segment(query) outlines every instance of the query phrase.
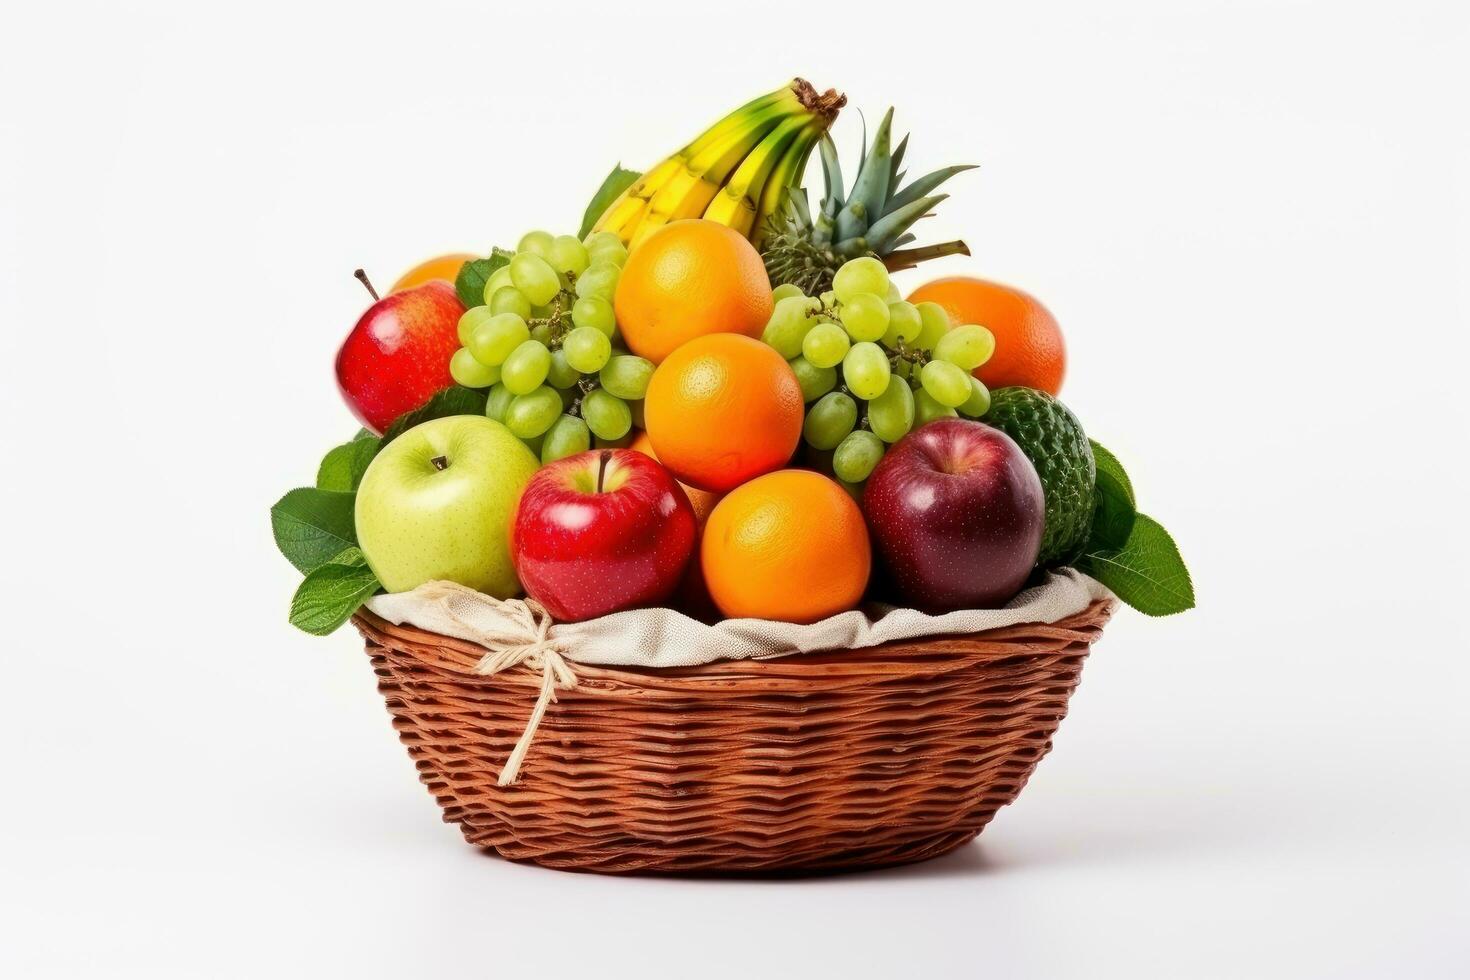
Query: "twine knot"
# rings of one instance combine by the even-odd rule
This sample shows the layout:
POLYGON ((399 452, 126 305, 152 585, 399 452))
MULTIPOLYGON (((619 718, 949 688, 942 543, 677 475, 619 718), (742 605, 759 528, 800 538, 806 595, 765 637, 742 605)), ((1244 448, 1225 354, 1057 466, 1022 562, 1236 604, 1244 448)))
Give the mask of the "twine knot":
POLYGON ((473 669, 477 674, 492 675, 523 664, 542 673, 541 688, 530 718, 496 781, 503 788, 514 783, 549 705, 557 700, 556 690, 574 690, 579 682, 564 656, 563 642, 549 635, 554 621, 542 604, 530 599, 496 600, 470 589, 447 582, 436 582, 420 588, 425 591, 434 587, 428 597, 437 602, 443 612, 487 650, 473 669), (499 616, 498 630, 492 633, 468 621, 454 609, 459 602, 469 602, 479 606, 493 605, 499 616))

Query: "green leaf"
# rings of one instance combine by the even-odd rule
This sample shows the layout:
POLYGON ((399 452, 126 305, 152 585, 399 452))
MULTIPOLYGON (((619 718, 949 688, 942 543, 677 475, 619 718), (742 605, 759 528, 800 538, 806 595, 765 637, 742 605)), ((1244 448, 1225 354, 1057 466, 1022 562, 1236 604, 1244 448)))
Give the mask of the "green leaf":
POLYGON ((613 168, 587 206, 578 234, 578 238, 585 239, 604 212, 619 196, 641 176, 639 173, 622 168, 620 163, 613 168))
POLYGON ((318 489, 338 491, 356 491, 363 474, 379 448, 379 439, 370 433, 360 434, 351 441, 335 447, 325 455, 319 467, 315 483, 318 489))
POLYGON ((1118 484, 1126 495, 1127 500, 1131 505, 1136 506, 1136 500, 1134 490, 1130 479, 1117 457, 1095 440, 1088 439, 1095 459, 1097 472, 1100 479, 1106 473, 1110 479, 1118 484))
POLYGON ((364 602, 379 590, 380 584, 367 564, 363 554, 357 547, 349 547, 316 568, 304 579, 292 599, 289 619, 292 624, 312 635, 326 635, 334 631, 350 618, 364 602))
POLYGON ((1079 568, 1104 584, 1126 603, 1146 615, 1161 616, 1180 612, 1195 607, 1195 598, 1191 578, 1173 539, 1160 524, 1143 514, 1138 514, 1128 539, 1121 549, 1088 552, 1079 563, 1079 568))
POLYGON ((272 530, 278 547, 286 558, 303 573, 309 573, 347 548, 356 545, 354 514, 355 493, 313 488, 298 488, 287 493, 271 509, 272 530))
POLYGON ((401 416, 392 423, 384 434, 379 447, 385 446, 403 432, 414 426, 434 419, 458 415, 484 415, 488 392, 452 385, 434 394, 423 406, 401 416))
POLYGON ((1116 550, 1124 546, 1132 531, 1136 515, 1136 504, 1130 479, 1116 457, 1094 440, 1090 441, 1096 465, 1096 477, 1095 486, 1096 508, 1087 548, 1088 551, 1116 550))
POLYGON ((484 290, 486 284, 494 272, 508 263, 512 253, 496 248, 488 258, 472 260, 463 264, 454 283, 456 292, 462 304, 467 308, 485 305, 484 290))

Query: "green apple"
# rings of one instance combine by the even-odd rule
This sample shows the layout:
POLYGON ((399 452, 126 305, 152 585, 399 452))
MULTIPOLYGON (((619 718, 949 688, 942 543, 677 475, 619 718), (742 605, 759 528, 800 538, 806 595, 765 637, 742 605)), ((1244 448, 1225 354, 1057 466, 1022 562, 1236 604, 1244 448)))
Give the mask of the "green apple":
POLYGON ((535 455, 501 423, 482 416, 453 416, 425 422, 401 434, 381 450, 366 470, 355 498, 355 520, 359 544, 372 570, 388 592, 403 592, 433 580, 450 580, 503 599, 522 591, 511 559, 509 532, 523 489, 539 465, 535 455))

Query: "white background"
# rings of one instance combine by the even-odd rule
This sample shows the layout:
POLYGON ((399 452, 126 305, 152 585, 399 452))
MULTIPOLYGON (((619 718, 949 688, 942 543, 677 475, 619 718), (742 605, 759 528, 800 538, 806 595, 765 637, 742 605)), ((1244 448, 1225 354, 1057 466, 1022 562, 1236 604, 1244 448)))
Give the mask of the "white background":
POLYGON ((9 976, 579 976, 1450 977, 1470 972, 1466 593, 1470 212, 1466 6, 1455 2, 1285 2, 939 5, 743 4, 225 4, 7 5, 0 28, 0 499, 0 693, 0 973, 9 976), (1052 757, 975 844, 929 865, 863 876, 780 882, 613 880, 513 866, 469 849, 440 817, 395 738, 355 635, 311 640, 284 622, 296 574, 272 549, 266 508, 355 427, 332 385, 331 356, 365 304, 351 269, 365 265, 384 285, 423 256, 508 242, 531 226, 573 231, 587 197, 613 162, 649 165, 726 110, 798 73, 851 95, 836 136, 850 155, 859 119, 895 103, 916 169, 974 160, 927 236, 967 238, 976 255, 915 274, 980 273, 1033 290, 1064 324, 1072 358, 1064 398, 1131 469, 1145 508, 1172 529, 1194 569, 1200 609, 1166 621, 1121 611, 1091 660, 1052 757))

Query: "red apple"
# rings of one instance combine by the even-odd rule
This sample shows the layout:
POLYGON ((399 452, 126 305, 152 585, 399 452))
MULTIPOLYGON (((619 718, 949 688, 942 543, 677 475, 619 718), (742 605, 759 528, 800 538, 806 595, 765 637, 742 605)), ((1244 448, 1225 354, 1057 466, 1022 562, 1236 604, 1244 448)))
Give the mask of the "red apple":
POLYGON ((535 474, 523 492, 512 530, 512 557, 524 589, 559 621, 578 621, 629 608, 663 604, 677 588, 694 548, 696 520, 687 496, 666 468, 642 453, 627 448, 584 452, 548 464, 535 474))
POLYGON ((930 612, 999 607, 1013 597, 1025 583, 1037 561, 1044 523, 1044 491, 1035 467, 1008 435, 983 423, 957 418, 938 419, 908 434, 890 449, 867 481, 863 503, 874 542, 891 587, 902 602, 930 612))
POLYGON ((423 405, 434 393, 452 384, 449 367, 451 357, 459 347, 458 322, 465 310, 451 284, 436 280, 377 299, 361 317, 340 348, 336 360, 336 375, 342 394, 356 416, 370 429, 380 434, 399 416, 423 405))

